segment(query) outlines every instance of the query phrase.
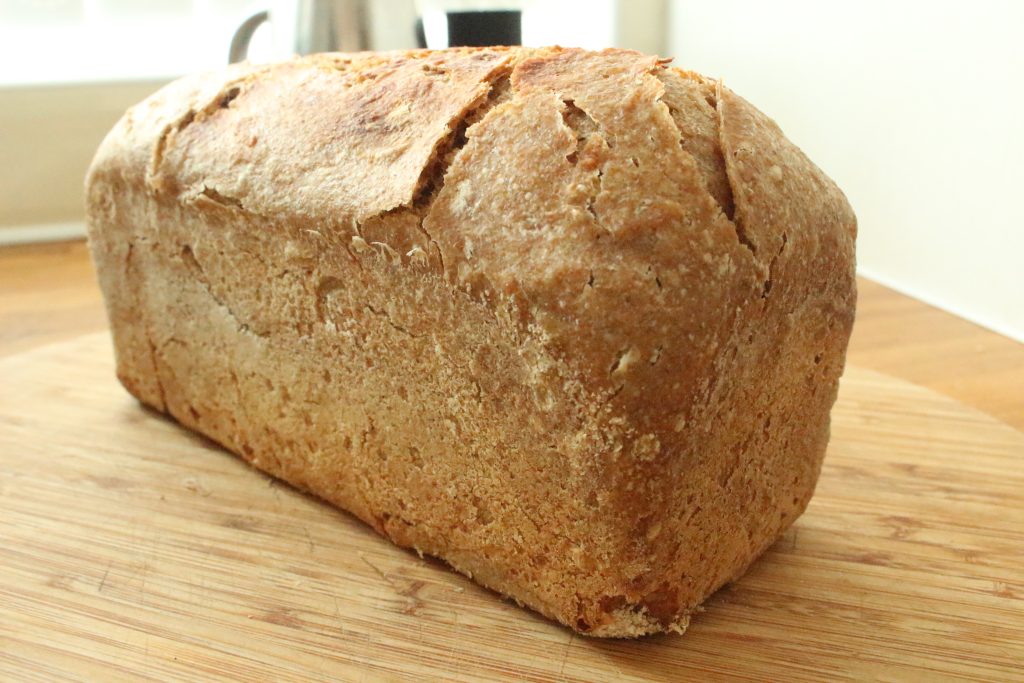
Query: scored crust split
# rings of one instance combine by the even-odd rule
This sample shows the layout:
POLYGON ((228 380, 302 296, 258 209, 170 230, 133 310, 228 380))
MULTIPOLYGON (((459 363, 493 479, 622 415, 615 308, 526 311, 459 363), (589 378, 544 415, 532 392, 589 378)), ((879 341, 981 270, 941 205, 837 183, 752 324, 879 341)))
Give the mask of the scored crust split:
POLYGON ((442 558, 460 572, 578 631, 598 636, 632 636, 685 628, 692 613, 714 590, 738 576, 805 510, 819 473, 854 312, 854 217, 842 193, 764 115, 719 83, 626 50, 482 48, 379 54, 323 54, 269 66, 240 65, 173 83, 129 111, 104 141, 86 180, 90 243, 111 320, 119 379, 141 401, 210 437, 256 466, 355 514, 394 542, 442 558))

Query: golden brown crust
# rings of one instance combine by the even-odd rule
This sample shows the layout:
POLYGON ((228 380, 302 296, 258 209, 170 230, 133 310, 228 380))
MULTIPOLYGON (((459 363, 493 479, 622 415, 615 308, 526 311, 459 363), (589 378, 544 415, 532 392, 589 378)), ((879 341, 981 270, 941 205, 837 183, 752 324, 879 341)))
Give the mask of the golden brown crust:
POLYGON ((395 541, 444 558, 462 572, 579 631, 604 637, 683 629, 695 607, 723 583, 737 576, 804 510, 817 478, 853 313, 854 217, 842 195, 764 116, 719 84, 631 51, 489 48, 383 54, 319 55, 269 67, 244 66, 176 83, 129 112, 100 149, 88 181, 90 238, 112 322, 120 377, 132 393, 264 469, 353 512, 395 541))

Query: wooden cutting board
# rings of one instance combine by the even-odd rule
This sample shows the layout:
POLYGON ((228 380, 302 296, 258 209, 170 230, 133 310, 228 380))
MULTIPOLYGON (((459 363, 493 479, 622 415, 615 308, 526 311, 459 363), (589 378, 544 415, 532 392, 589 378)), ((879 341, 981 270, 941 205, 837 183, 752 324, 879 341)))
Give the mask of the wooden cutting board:
POLYGON ((970 678, 980 680, 1024 679, 1024 434, 947 398, 862 368, 849 367, 834 414, 833 440, 816 496, 806 514, 742 579, 713 597, 685 635, 616 642, 583 638, 509 603, 433 561, 396 548, 345 514, 272 480, 207 441, 140 407, 114 380, 108 338, 101 333, 0 361, 0 680, 379 680, 671 680, 732 678, 790 680, 970 678))

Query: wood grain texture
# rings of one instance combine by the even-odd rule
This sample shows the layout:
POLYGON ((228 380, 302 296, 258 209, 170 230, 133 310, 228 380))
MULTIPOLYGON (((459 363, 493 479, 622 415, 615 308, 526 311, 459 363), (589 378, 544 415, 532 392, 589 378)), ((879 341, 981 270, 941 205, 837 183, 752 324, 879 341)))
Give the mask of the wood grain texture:
POLYGON ((139 406, 114 381, 107 335, 99 334, 0 360, 0 623, 0 680, 437 680, 717 680, 925 679, 1024 680, 1024 433, 932 392, 858 367, 849 367, 834 414, 833 440, 816 496, 806 514, 746 576, 712 598, 686 634, 626 642, 583 639, 501 599, 435 562, 389 545, 356 520, 259 474, 227 453, 139 406))
POLYGON ((859 295, 857 316, 847 358, 852 362, 932 389, 982 410, 1019 429, 1024 429, 1024 344, 969 322, 866 279, 858 278, 859 295))
MULTIPOLYGON (((1024 345, 860 277, 857 317, 848 353, 848 362, 930 388, 986 412, 1018 429, 1024 429, 1024 345)), ((73 242, 0 248, 0 357, 106 328, 103 305, 84 242, 73 242)))
POLYGON ((34 244, 0 248, 0 357, 107 328, 107 322, 103 302, 84 240, 47 244, 34 244))

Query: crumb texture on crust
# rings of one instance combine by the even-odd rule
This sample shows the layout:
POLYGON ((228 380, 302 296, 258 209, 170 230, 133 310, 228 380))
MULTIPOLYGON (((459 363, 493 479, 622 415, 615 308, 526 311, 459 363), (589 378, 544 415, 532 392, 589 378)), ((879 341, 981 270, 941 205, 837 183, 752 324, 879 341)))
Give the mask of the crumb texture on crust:
POLYGON ((86 181, 90 242, 110 316, 121 382, 139 399, 220 443, 255 465, 354 513, 395 542, 443 558, 459 571, 582 633, 613 638, 684 629, 703 599, 745 570, 805 509, 817 479, 853 316, 855 219, 842 193, 766 117, 721 84, 639 53, 617 50, 485 48, 374 54, 323 54, 268 66, 241 65, 174 83, 129 111, 102 144, 86 181))

